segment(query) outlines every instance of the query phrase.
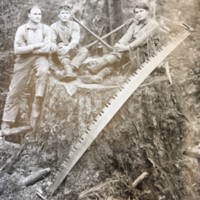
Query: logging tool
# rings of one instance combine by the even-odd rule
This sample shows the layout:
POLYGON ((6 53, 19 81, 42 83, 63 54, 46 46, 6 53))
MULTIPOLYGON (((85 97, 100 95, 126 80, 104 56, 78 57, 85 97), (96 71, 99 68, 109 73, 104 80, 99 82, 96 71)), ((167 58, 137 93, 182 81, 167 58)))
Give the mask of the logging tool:
POLYGON ((162 63, 164 59, 166 59, 169 54, 180 44, 191 34, 190 33, 187 28, 180 33, 171 41, 158 50, 159 51, 148 60, 138 69, 130 77, 119 90, 112 98, 89 126, 69 153, 69 155, 64 161, 61 166, 60 170, 55 177, 54 182, 47 190, 47 196, 49 197, 53 195, 68 174, 72 169, 97 137, 109 122, 119 110, 128 99, 143 82, 153 71, 158 66, 162 63))
MULTIPOLYGON (((128 20, 124 23, 118 27, 107 34, 101 37, 101 39, 104 39, 115 33, 119 30, 126 26, 130 25, 133 21, 133 19, 130 19, 128 20)), ((100 40, 95 40, 97 41, 92 42, 89 44, 85 46, 85 48, 89 48, 98 43, 99 41, 100 40)))
POLYGON ((140 85, 151 73, 178 45, 190 34, 186 29, 185 31, 177 36, 173 41, 166 45, 163 49, 159 49, 158 53, 155 55, 148 61, 143 64, 126 82, 113 97, 109 103, 105 107, 95 119, 85 132, 71 151, 68 158, 64 161, 61 170, 56 177, 55 181, 49 189, 49 194, 52 195, 56 190, 73 167, 100 133, 117 112, 133 93, 140 85))
POLYGON ((72 16, 72 17, 74 20, 75 21, 85 29, 91 34, 100 42, 106 47, 110 50, 114 50, 114 48, 110 45, 107 43, 102 39, 98 36, 92 31, 80 22, 76 17, 72 16))

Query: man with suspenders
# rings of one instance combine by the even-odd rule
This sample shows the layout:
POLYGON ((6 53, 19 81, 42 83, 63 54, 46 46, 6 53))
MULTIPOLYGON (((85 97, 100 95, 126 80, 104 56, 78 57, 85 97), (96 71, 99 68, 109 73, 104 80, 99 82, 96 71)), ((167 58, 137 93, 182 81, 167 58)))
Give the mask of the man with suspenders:
POLYGON ((16 119, 17 114, 19 109, 20 99, 23 92, 27 85, 31 72, 34 72, 35 77, 36 81, 35 91, 35 95, 32 107, 31 118, 30 122, 31 126, 35 126, 35 120, 39 117, 44 94, 48 77, 48 73, 49 67, 48 57, 50 52, 51 40, 50 28, 47 25, 41 24, 42 12, 40 8, 36 5, 31 7, 28 11, 28 23, 23 25, 18 28, 15 36, 14 47, 14 51, 17 56, 14 67, 12 80, 11 81, 8 94, 6 100, 3 116, 1 128, 3 133, 13 125, 16 119))

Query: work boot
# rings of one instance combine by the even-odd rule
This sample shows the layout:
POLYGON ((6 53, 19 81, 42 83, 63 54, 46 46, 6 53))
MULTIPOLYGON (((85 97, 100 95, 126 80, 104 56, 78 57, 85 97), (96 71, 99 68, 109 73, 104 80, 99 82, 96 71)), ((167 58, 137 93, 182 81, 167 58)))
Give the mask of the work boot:
POLYGON ((57 80, 61 81, 65 80, 66 76, 65 70, 59 71, 58 70, 54 72, 54 74, 57 80))
POLYGON ((77 78, 77 76, 73 71, 73 66, 69 65, 65 65, 64 67, 65 71, 65 76, 64 80, 67 81, 71 81, 77 78))
POLYGON ((57 80, 62 81, 69 81, 69 77, 66 73, 65 70, 60 70, 62 71, 59 70, 51 69, 51 72, 57 80))
POLYGON ((39 119, 40 113, 41 111, 42 97, 35 97, 35 99, 32 105, 32 110, 30 118, 30 123, 32 127, 35 127, 38 119, 39 119))
POLYGON ((94 75, 87 75, 80 77, 80 78, 83 83, 90 84, 99 84, 103 82, 104 77, 105 77, 110 74, 112 70, 109 68, 105 68, 101 70, 98 74, 94 75))
POLYGON ((102 58, 100 58, 94 61, 91 61, 89 64, 88 62, 89 66, 87 66, 87 70, 92 74, 97 74, 101 69, 105 67, 106 64, 108 64, 106 60, 102 58))

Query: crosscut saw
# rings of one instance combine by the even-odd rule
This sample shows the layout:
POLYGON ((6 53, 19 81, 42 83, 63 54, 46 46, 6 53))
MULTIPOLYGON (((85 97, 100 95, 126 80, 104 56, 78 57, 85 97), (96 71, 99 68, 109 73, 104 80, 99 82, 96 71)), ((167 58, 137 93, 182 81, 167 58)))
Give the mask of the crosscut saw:
MULTIPOLYGON (((119 90, 111 99, 106 105, 96 118, 92 122, 84 133, 79 139, 70 152, 68 157, 64 161, 61 166, 60 170, 55 177, 55 180, 51 186, 47 190, 47 197, 52 196, 68 174, 72 169, 97 137, 109 122, 134 92, 153 71, 156 67, 160 65, 174 49, 186 39, 190 34, 189 28, 186 26, 183 32, 179 33, 175 38, 158 50, 156 54, 151 57, 139 68, 130 77, 123 85, 119 90)), ((41 193, 37 193, 42 199, 46 199, 46 197, 44 198, 41 193)))

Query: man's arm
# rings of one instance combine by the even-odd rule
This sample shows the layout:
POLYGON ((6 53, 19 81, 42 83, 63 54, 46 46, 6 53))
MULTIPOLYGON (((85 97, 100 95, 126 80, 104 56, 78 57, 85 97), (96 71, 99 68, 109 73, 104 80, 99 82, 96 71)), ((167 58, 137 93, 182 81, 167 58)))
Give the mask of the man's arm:
POLYGON ((24 38, 24 31, 22 26, 18 28, 15 36, 14 47, 14 53, 18 55, 30 53, 39 48, 43 47, 44 45, 44 43, 39 43, 28 45, 27 46, 24 38))
POLYGON ((76 23, 74 21, 73 26, 73 31, 71 36, 71 40, 67 47, 71 50, 72 49, 73 49, 79 44, 80 38, 80 26, 76 23))
POLYGON ((55 25, 54 24, 50 26, 51 32, 51 51, 52 53, 56 53, 58 48, 57 43, 57 34, 55 29, 55 25))
MULTIPOLYGON (((130 50, 134 50, 135 48, 139 46, 143 46, 149 39, 152 36, 159 30, 159 26, 157 22, 154 21, 147 25, 146 29, 139 34, 138 35, 138 36, 133 42, 129 44, 127 42, 129 40, 125 40, 127 41, 122 43, 116 43, 115 48, 116 51, 121 52, 125 52, 130 50)), ((131 29, 129 29, 127 33, 132 37, 133 33, 133 28, 131 33, 131 29)), ((124 38, 128 38, 127 36, 124 38)))
POLYGON ((159 29, 159 25, 156 23, 152 24, 150 24, 146 31, 137 38, 136 39, 136 40, 129 44, 128 47, 130 50, 134 50, 135 48, 139 46, 143 46, 148 41, 150 37, 157 33, 159 29))
POLYGON ((134 21, 129 27, 125 34, 124 33, 124 37, 123 35, 122 38, 116 43, 119 44, 128 45, 129 42, 132 38, 135 24, 134 21))
POLYGON ((40 48, 35 50, 34 52, 33 50, 33 53, 38 54, 49 54, 51 50, 51 32, 50 27, 46 25, 42 25, 44 29, 43 32, 44 30, 44 39, 43 37, 44 46, 40 48))

